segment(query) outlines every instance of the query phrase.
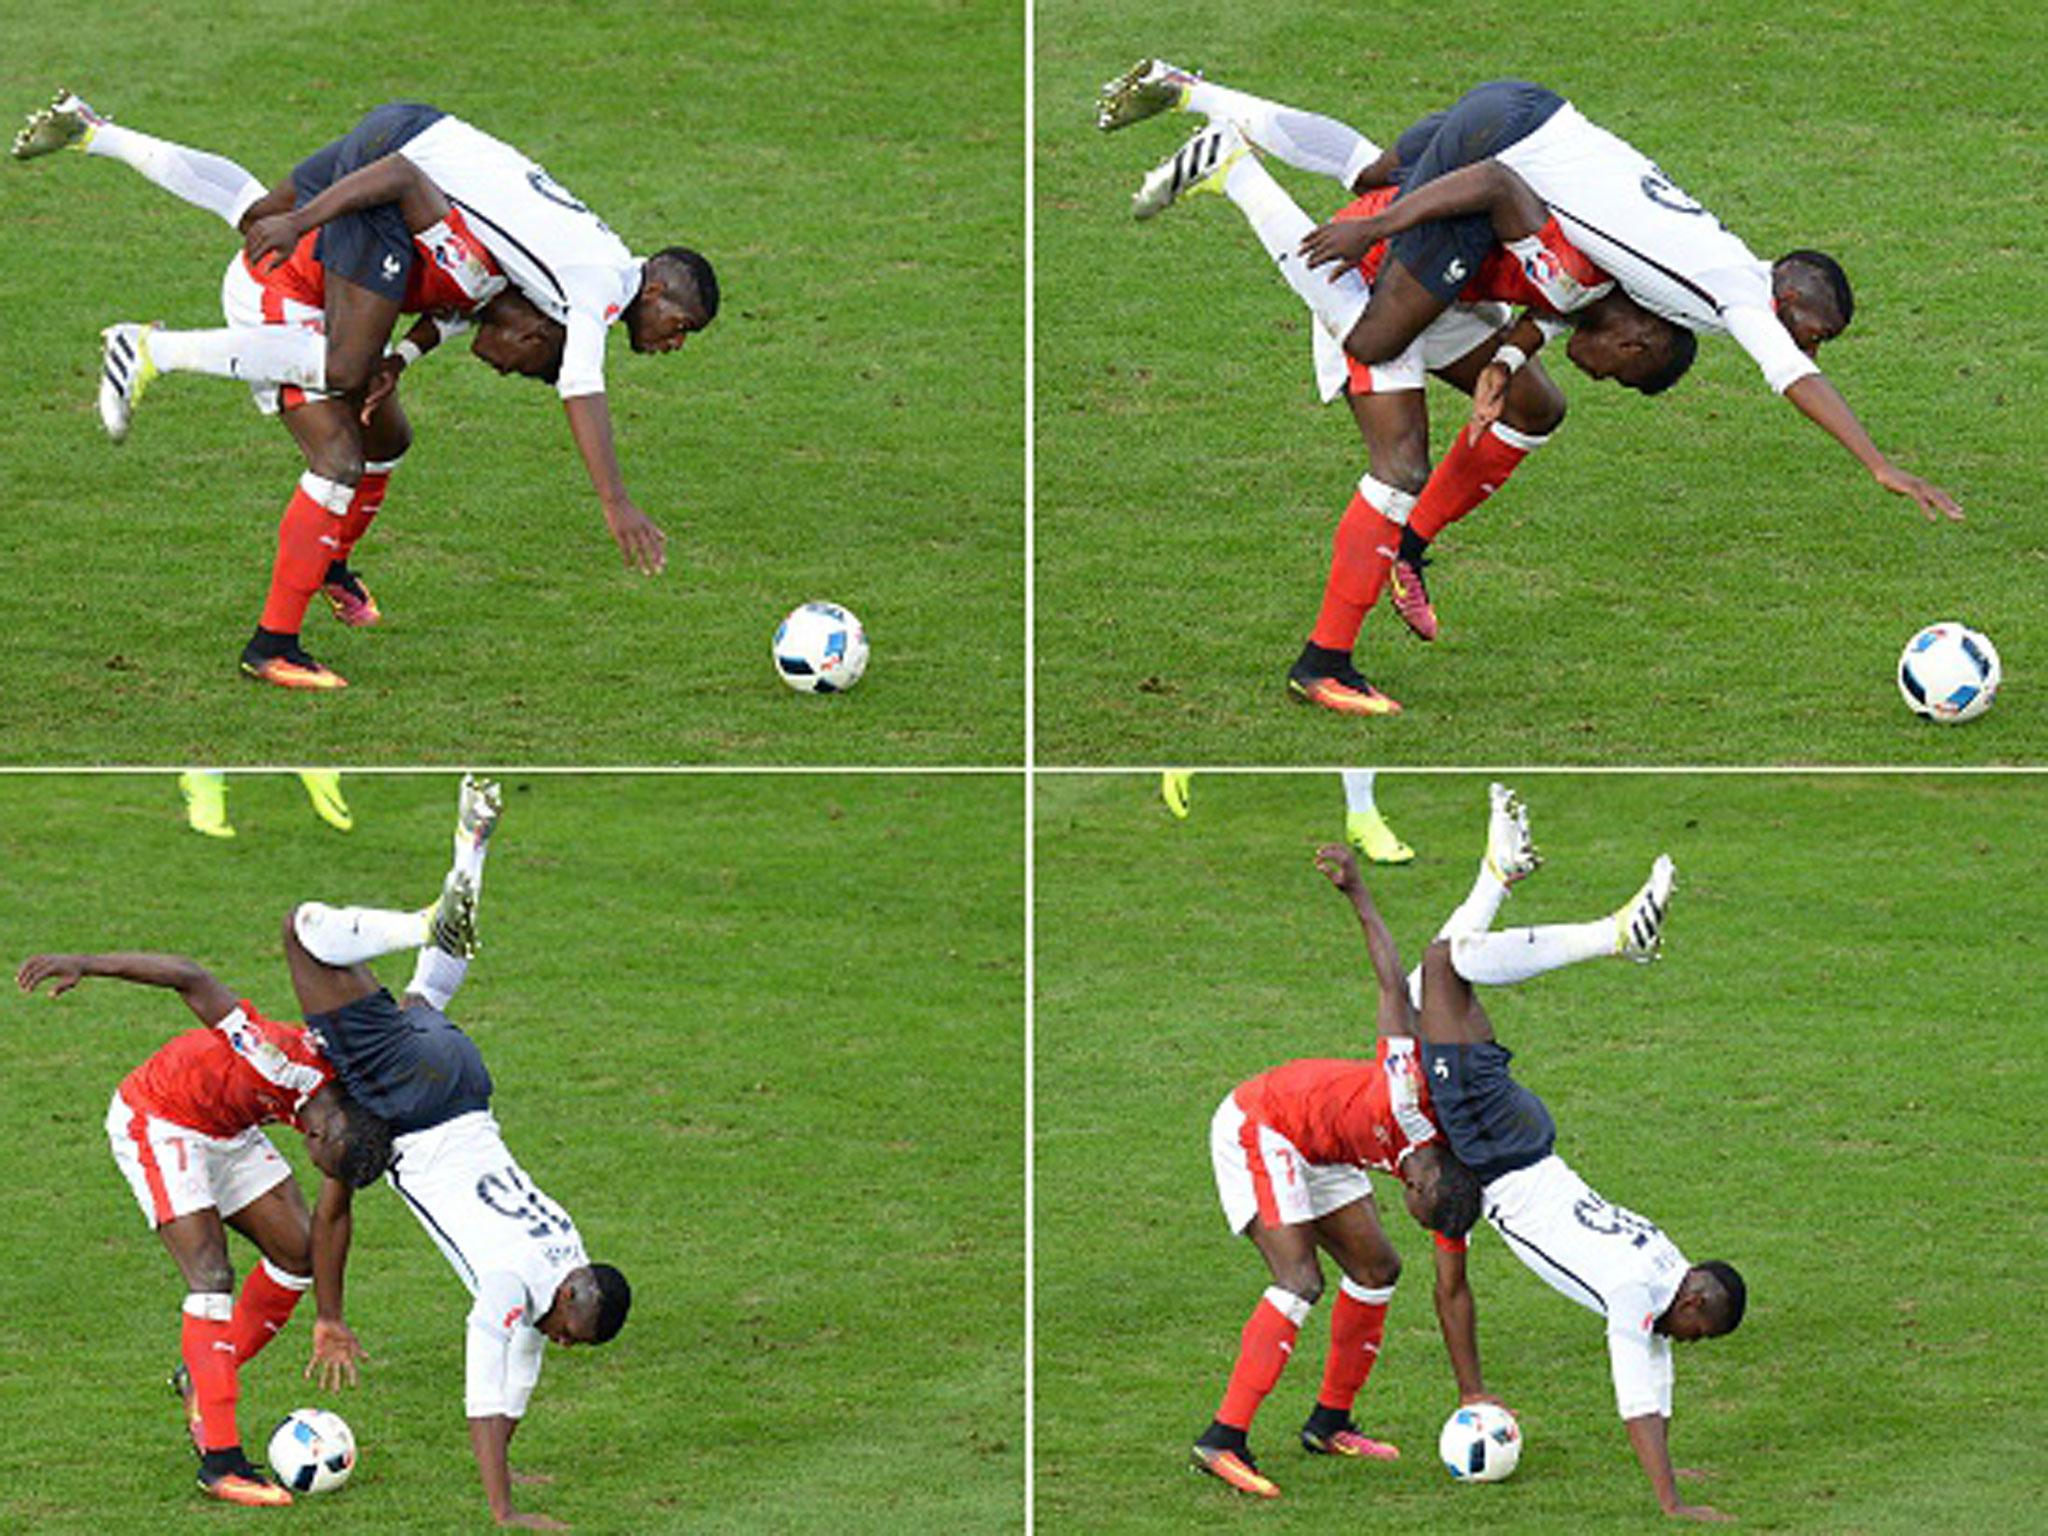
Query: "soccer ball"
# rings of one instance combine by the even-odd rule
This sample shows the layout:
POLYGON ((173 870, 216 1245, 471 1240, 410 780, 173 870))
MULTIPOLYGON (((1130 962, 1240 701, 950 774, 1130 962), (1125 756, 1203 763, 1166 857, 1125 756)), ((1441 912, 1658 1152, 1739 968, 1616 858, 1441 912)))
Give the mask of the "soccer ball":
POLYGON ((1908 642, 1899 661, 1898 684, 1906 703, 1915 713, 1944 725, 1965 722, 1982 714, 1993 704, 2001 678, 2000 659, 1988 638, 1958 622, 1943 621, 1925 627, 1908 642))
POLYGON ((1522 1437, 1514 1414, 1498 1404, 1480 1403, 1458 1408, 1447 1420, 1440 1435, 1439 1453, 1446 1468, 1455 1479, 1470 1482, 1493 1482, 1507 1478, 1517 1466, 1522 1448, 1522 1437))
POLYGON ((294 1493, 316 1493, 336 1490, 347 1482, 358 1457, 352 1430, 338 1415, 326 1410, 302 1407, 286 1416, 272 1434, 268 1448, 268 1459, 281 1484, 294 1493))
POLYGON ((793 610, 776 630, 771 652, 778 675, 793 689, 807 693, 837 693, 849 690, 860 680, 869 659, 869 646, 859 620, 846 608, 827 602, 808 602, 793 610))

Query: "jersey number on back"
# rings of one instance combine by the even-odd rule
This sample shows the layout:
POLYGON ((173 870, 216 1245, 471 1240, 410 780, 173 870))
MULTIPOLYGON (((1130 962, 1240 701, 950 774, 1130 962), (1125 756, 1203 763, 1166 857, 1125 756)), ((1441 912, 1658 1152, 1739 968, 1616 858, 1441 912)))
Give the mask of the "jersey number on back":
POLYGON ((1574 1215, 1581 1225, 1598 1234, 1620 1236, 1637 1249, 1646 1246, 1652 1237, 1659 1235, 1659 1229, 1651 1222, 1624 1208, 1610 1204, 1596 1195, 1589 1195, 1574 1205, 1574 1215))
POLYGON ((503 1171, 484 1174, 476 1184, 477 1197, 492 1210, 510 1219, 528 1223, 526 1235, 539 1239, 559 1233, 566 1235, 574 1232, 573 1224, 566 1214, 526 1183, 516 1167, 507 1166, 503 1171))

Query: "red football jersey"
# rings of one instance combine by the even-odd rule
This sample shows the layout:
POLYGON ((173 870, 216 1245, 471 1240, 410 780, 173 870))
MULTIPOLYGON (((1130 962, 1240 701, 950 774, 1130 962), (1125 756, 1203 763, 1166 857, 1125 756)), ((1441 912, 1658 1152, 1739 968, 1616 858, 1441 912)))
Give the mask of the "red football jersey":
POLYGON ((229 1137, 263 1123, 284 1122, 300 1129, 297 1114, 304 1102, 333 1077, 331 1066, 309 1041, 304 1026, 265 1019, 246 1000, 211 1028, 193 1029, 173 1038, 127 1076, 119 1091, 134 1108, 214 1137, 229 1137))
POLYGON ((1247 1116, 1280 1132, 1313 1164, 1359 1164, 1392 1173, 1409 1148, 1436 1139, 1438 1134, 1412 1038, 1381 1037, 1374 1060, 1311 1059, 1292 1061, 1239 1085, 1234 1097, 1247 1116))
MULTIPOLYGON (((1500 302, 1554 316, 1557 310, 1527 276, 1519 260, 1501 245, 1495 245, 1459 294, 1460 303, 1500 302)), ((1553 217, 1540 233, 1546 247, 1565 270, 1586 289, 1613 282, 1610 276, 1564 237, 1553 217)), ((1338 211, 1336 219, 1360 219, 1379 213, 1395 200, 1397 187, 1375 188, 1338 211)), ((1373 246, 1358 263, 1358 269, 1369 285, 1374 281, 1388 251, 1385 241, 1373 246)))
MULTIPOLYGON (((312 230, 302 237, 284 262, 261 271, 249 269, 252 277, 265 289, 314 308, 324 308, 325 271, 314 254, 320 231, 312 230)), ((446 309, 467 315, 479 307, 454 278, 437 263, 431 251, 415 242, 414 258, 400 312, 414 314, 446 309)), ((497 263, 470 231, 460 209, 451 209, 445 223, 468 244, 470 251, 491 273, 501 275, 497 263)))

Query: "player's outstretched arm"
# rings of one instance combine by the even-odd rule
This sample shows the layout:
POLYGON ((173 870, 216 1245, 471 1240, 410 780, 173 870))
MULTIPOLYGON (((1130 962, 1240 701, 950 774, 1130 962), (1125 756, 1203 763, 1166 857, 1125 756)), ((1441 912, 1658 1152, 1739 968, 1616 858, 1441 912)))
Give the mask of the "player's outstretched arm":
POLYGON ((1363 883, 1354 850, 1347 844, 1327 844, 1316 850, 1315 865, 1350 902, 1364 934, 1378 990, 1377 1033, 1382 1036, 1405 1036, 1414 1034, 1412 1006, 1396 945, 1363 883))
POLYGON ((546 1529, 567 1529, 566 1524, 543 1514, 517 1511, 510 1496, 513 1478, 509 1464, 509 1443, 519 1421, 502 1414, 468 1418, 471 1445, 493 1518, 499 1526, 546 1529))
POLYGON ((1469 1284, 1465 1249, 1433 1244, 1435 1264, 1434 1304, 1462 1405, 1500 1401, 1486 1391, 1481 1370, 1476 1328, 1476 1304, 1469 1284))
POLYGON ((1896 468, 1876 446, 1842 395, 1823 374, 1813 373, 1794 381, 1785 391, 1785 396, 1805 415, 1830 434, 1864 466, 1883 489, 1911 498, 1928 520, 1963 521, 1963 510, 1946 491, 1926 480, 1896 468))
POLYGON ((300 207, 245 221, 245 258, 254 267, 272 252, 287 256, 305 234, 344 214, 386 204, 396 204, 413 233, 424 231, 447 216, 450 206, 446 197, 428 177, 400 153, 393 153, 342 177, 300 207))
POLYGON ((1630 1440, 1664 1513, 1681 1518, 1712 1522, 1727 1522, 1731 1517, 1707 1505, 1688 1505, 1679 1499, 1677 1487, 1677 1476, 1671 1462, 1668 1445, 1668 1417, 1651 1412, 1625 1421, 1630 1440))
POLYGON ((31 956, 20 965, 16 978, 19 989, 30 994, 45 980, 52 982, 50 996, 59 996, 87 977, 100 977, 176 991, 201 1023, 211 1026, 232 1013, 240 1003, 236 995, 196 961, 186 956, 144 952, 121 952, 104 954, 50 954, 31 956))
POLYGON ((617 544, 627 567, 648 575, 659 574, 665 567, 665 533, 634 504, 626 490, 616 453, 606 397, 601 393, 568 397, 564 404, 572 434, 600 501, 608 529, 617 544))
POLYGON ((352 1239, 352 1188, 343 1180, 324 1176, 311 1218, 311 1247, 315 1309, 311 1355, 302 1375, 315 1378, 326 1391, 358 1383, 358 1362, 369 1357, 344 1319, 345 1268, 352 1239))

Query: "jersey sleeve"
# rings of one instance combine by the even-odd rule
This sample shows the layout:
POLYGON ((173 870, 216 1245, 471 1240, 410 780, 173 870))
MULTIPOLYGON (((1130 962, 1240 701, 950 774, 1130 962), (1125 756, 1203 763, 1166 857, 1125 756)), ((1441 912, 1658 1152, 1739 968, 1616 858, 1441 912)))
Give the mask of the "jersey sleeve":
POLYGON ((558 378, 558 394, 564 399, 604 393, 604 355, 608 329, 638 292, 640 277, 639 267, 574 267, 561 275, 568 311, 562 364, 558 378))
POLYGON ((482 1275, 467 1321, 465 1341, 465 1407, 466 1417, 521 1416, 538 1374, 538 1360, 522 1361, 522 1354, 530 1349, 520 1335, 540 1336, 533 1327, 532 1305, 525 1283, 513 1271, 497 1270, 482 1275))
POLYGON ((1381 1056, 1382 1066, 1387 1078, 1390 1108, 1399 1130, 1410 1145, 1418 1145, 1437 1139, 1437 1128, 1421 1105, 1421 1078, 1415 1041, 1412 1037, 1399 1036, 1386 1039, 1381 1056))
POLYGON ((1730 334, 1756 362, 1771 389, 1779 395, 1801 378, 1820 372, 1818 364, 1798 347, 1790 334, 1768 307, 1743 304, 1727 306, 1721 314, 1730 334))
POLYGON ((1670 1339, 1654 1332, 1655 1313, 1650 1309, 1648 1292, 1638 1287, 1626 1287, 1608 1299, 1607 1340, 1618 1415, 1625 1420, 1653 1414, 1671 1416, 1674 1376, 1670 1339))

